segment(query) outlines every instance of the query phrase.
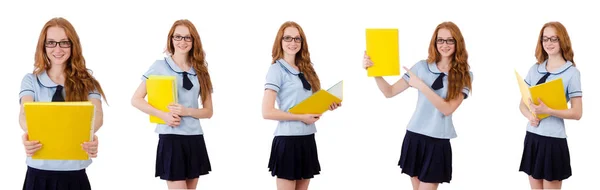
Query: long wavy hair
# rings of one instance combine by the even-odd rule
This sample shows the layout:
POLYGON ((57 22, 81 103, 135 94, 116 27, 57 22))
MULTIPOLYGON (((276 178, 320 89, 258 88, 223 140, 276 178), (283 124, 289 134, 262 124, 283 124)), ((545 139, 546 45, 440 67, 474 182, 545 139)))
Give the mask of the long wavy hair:
POLYGON ((548 59, 548 54, 544 49, 542 40, 543 36, 543 32, 545 28, 550 27, 555 29, 559 40, 560 48, 562 55, 564 59, 573 63, 573 66, 575 66, 574 58, 574 54, 572 48, 570 38, 566 29, 560 22, 549 22, 544 25, 540 31, 538 40, 535 52, 535 55, 537 60, 537 64, 541 64, 548 59))
POLYGON ((305 34, 299 24, 292 21, 288 21, 283 23, 279 29, 273 45, 272 54, 272 65, 278 60, 284 58, 284 53, 282 45, 282 41, 285 29, 289 27, 293 27, 297 28, 302 39, 301 47, 298 53, 296 53, 295 62, 299 69, 305 76, 306 80, 310 83, 313 93, 321 89, 320 81, 313 67, 312 63, 310 59, 310 54, 308 49, 307 40, 305 34))
POLYGON ((208 70, 208 64, 205 59, 205 52, 204 52, 200 37, 195 27, 192 22, 186 19, 182 19, 174 22, 168 34, 167 41, 167 53, 172 55, 175 51, 174 46, 172 40, 176 27, 181 25, 187 27, 189 31, 192 38, 192 47, 188 54, 188 59, 192 67, 196 73, 201 88, 200 93, 202 102, 206 101, 209 94, 213 92, 213 88, 210 76, 208 70))
POLYGON ((47 32, 50 27, 58 27, 63 28, 68 39, 71 43, 70 54, 70 58, 65 63, 66 65, 64 70, 65 78, 65 82, 64 86, 66 94, 65 101, 87 101, 90 93, 96 90, 100 93, 106 102, 106 98, 100 84, 87 69, 85 60, 82 54, 82 50, 80 40, 74 28, 70 22, 63 18, 57 17, 50 20, 45 24, 40 33, 35 54, 34 74, 38 75, 43 72, 49 70, 52 66, 47 54, 45 45, 47 32))
POLYGON ((441 29, 446 29, 450 31, 452 36, 455 40, 455 51, 452 58, 450 65, 450 70, 448 76, 448 85, 449 83, 448 92, 445 101, 451 100, 459 96, 461 92, 464 87, 471 89, 471 77, 469 73, 470 67, 468 63, 468 54, 465 45, 464 39, 460 30, 457 25, 452 22, 443 22, 437 26, 432 36, 428 52, 428 57, 427 62, 430 63, 438 62, 441 60, 441 56, 437 49, 437 43, 436 43, 438 31, 441 29))

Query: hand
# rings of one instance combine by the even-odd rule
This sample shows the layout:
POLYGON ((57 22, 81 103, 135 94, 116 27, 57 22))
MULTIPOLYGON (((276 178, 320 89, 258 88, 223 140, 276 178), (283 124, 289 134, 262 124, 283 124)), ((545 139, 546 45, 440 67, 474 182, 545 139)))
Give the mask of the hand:
POLYGON ((536 115, 532 114, 531 114, 529 118, 528 117, 531 126, 536 127, 539 125, 539 121, 540 121, 537 117, 536 115))
POLYGON ((29 141, 28 133, 27 132, 22 135, 22 142, 25 148, 27 156, 29 157, 31 156, 40 149, 41 149, 42 146, 43 145, 38 142, 40 141, 29 141))
POLYGON ((173 103, 169 105, 168 108, 169 109, 171 113, 177 114, 179 116, 185 116, 189 115, 188 112, 188 108, 186 108, 186 107, 176 103, 173 103))
POLYGON ((314 123, 318 120, 320 119, 321 114, 304 114, 303 116, 302 114, 300 121, 304 122, 304 123, 309 125, 314 123))
POLYGON ((93 137, 93 141, 91 142, 85 142, 81 145, 86 152, 88 153, 89 157, 94 158, 98 157, 97 156, 98 150, 98 138, 95 134, 93 137))
POLYGON ((406 71, 408 74, 410 78, 408 82, 410 86, 414 87, 418 89, 419 89, 424 86, 426 86, 424 82, 415 74, 409 69, 407 67, 403 66, 403 67, 406 71))
POLYGON ((366 69, 372 66, 373 66, 373 62, 371 61, 370 56, 367 55, 366 50, 364 53, 363 64, 363 68, 366 69))
POLYGON ((163 112, 162 116, 160 117, 167 125, 171 127, 175 127, 179 126, 181 121, 181 117, 178 115, 174 113, 168 112, 163 112))
POLYGON ((336 109, 341 106, 341 102, 339 103, 335 103, 335 102, 329 106, 329 110, 332 111, 336 109))
POLYGON ((547 107, 542 101, 539 97, 538 99, 539 103, 539 105, 535 105, 530 99, 530 104, 533 109, 533 111, 537 114, 549 114, 551 112, 551 108, 547 107))

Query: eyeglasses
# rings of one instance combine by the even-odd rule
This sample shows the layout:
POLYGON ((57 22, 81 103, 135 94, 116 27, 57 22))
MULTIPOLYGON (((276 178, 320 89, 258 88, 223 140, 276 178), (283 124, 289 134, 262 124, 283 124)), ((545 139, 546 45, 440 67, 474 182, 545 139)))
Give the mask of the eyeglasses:
POLYGON ((60 42, 54 41, 46 41, 45 43, 45 47, 48 48, 53 48, 57 46, 58 45, 60 46, 58 47, 65 48, 70 48, 72 44, 71 43, 70 41, 65 40, 63 41, 58 41, 60 42))
POLYGON ((288 42, 292 42, 293 39, 296 43, 298 43, 302 42, 302 38, 300 37, 294 37, 288 36, 284 36, 283 39, 283 41, 288 42))
POLYGON ((187 42, 190 42, 194 39, 190 36, 182 36, 176 35, 172 37, 175 41, 181 41, 182 39, 187 42))
POLYGON ((437 38, 436 43, 441 45, 442 44, 445 42, 446 44, 451 45, 455 44, 456 40, 454 39, 438 39, 437 38))
POLYGON ((549 38, 547 37, 543 37, 542 40, 542 42, 546 42, 546 43, 550 41, 551 42, 558 42, 559 40, 559 38, 557 37, 553 37, 549 38))

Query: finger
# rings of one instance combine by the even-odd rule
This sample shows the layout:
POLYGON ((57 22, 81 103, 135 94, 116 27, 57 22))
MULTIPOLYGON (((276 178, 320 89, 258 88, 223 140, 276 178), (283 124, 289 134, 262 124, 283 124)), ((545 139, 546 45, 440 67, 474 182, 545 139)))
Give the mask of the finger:
POLYGON ((25 141, 22 143, 26 146, 32 146, 40 143, 38 142, 40 141, 25 141))
POLYGON ((25 148, 27 151, 32 150, 40 149, 42 145, 40 144, 36 144, 38 145, 26 146, 25 147, 25 148))
POLYGON ((36 147, 36 148, 28 150, 25 152, 29 155, 30 153, 32 155, 37 151, 42 148, 40 147, 36 147))
POLYGON ((22 140, 23 142, 28 141, 29 137, 28 138, 28 133, 24 133, 22 136, 22 140))
POLYGON ((405 66, 402 67, 406 70, 406 72, 410 74, 408 75, 412 75, 412 72, 409 70, 411 69, 409 69, 405 66))

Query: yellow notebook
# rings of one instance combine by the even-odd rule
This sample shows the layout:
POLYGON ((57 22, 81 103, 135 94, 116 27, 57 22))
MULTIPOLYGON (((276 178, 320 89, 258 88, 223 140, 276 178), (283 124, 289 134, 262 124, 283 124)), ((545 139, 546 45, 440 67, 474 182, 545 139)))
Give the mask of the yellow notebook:
POLYGON ((329 106, 334 103, 341 103, 343 99, 343 80, 327 90, 322 89, 318 91, 298 104, 289 109, 289 113, 300 114, 321 114, 329 110, 329 106))
POLYGON ((42 145, 41 149, 32 155, 32 159, 61 160, 89 160, 88 154, 83 149, 81 145, 84 142, 88 142, 92 140, 95 109, 94 105, 90 102, 25 102, 24 109, 28 131, 29 140, 34 141, 39 141, 42 145))
POLYGON ((564 90, 563 82, 561 78, 555 79, 538 85, 532 86, 527 85, 523 79, 515 69, 515 74, 518 82, 522 98, 522 100, 527 106, 530 111, 540 119, 543 119, 549 116, 548 114, 534 114, 532 109, 529 104, 529 100, 531 99, 535 105, 539 105, 538 97, 547 107, 557 110, 563 110, 568 109, 568 107, 564 90))
POLYGON ((395 76, 400 75, 399 47, 398 29, 379 29, 371 28, 366 30, 366 48, 367 54, 375 64, 367 69, 367 74, 369 77, 380 76, 395 76))
MULTIPOLYGON (((165 112, 169 112, 168 107, 169 104, 177 102, 177 88, 176 77, 174 76, 150 75, 146 81, 146 86, 148 99, 148 103, 155 108, 165 112)), ((166 124, 163 120, 156 116, 150 115, 149 118, 151 123, 166 124)))

